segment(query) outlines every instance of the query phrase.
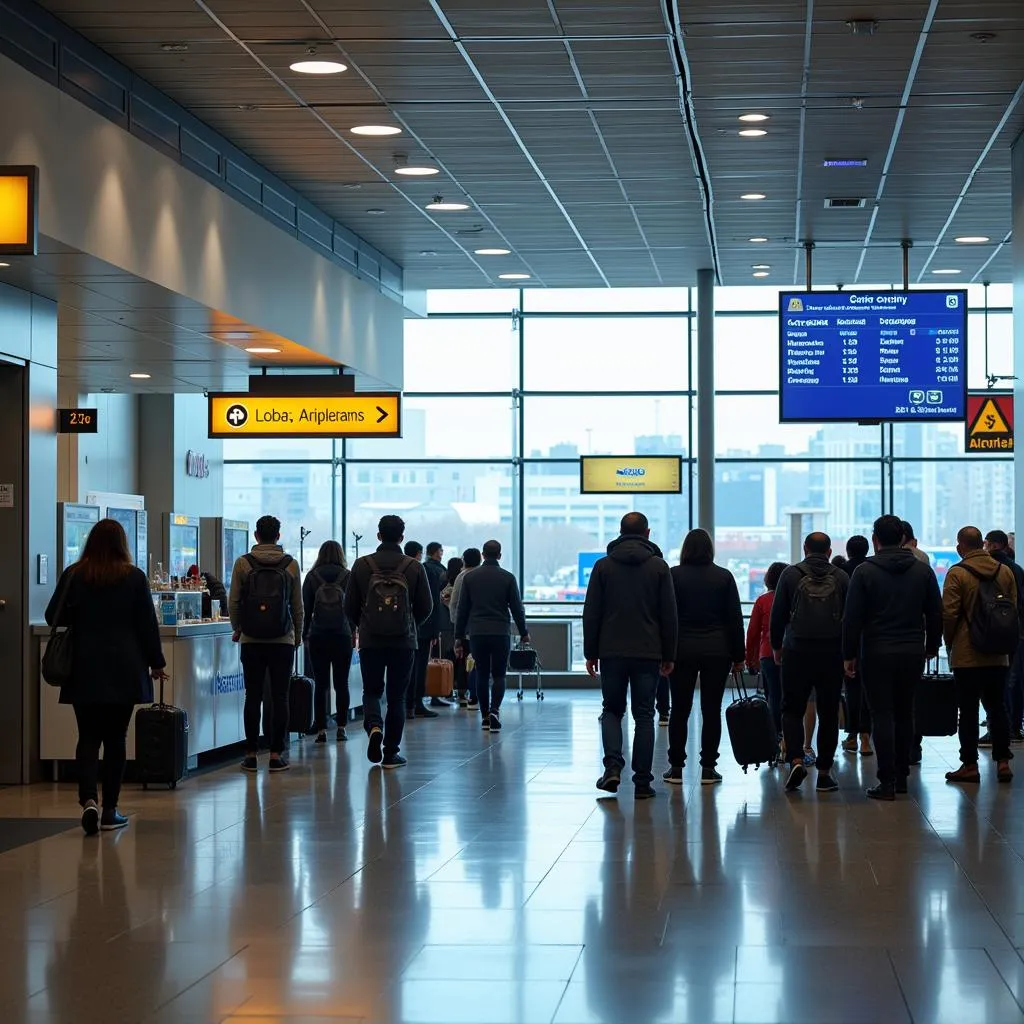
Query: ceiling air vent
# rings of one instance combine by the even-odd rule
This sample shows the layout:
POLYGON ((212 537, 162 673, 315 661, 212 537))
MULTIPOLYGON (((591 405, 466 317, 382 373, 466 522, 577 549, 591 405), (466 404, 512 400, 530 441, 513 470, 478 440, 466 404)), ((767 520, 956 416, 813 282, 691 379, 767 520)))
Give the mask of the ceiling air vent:
POLYGON ((829 197, 824 200, 824 207, 827 209, 863 209, 866 205, 866 198, 862 197, 829 197))

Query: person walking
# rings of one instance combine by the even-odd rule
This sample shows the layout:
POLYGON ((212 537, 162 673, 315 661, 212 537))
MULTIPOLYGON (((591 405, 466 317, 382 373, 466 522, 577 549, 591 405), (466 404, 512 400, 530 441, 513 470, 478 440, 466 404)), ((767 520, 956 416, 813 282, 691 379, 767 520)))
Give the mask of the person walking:
MULTIPOLYGON (((1022 638, 1012 659, 1007 679, 1006 701, 1010 722, 1011 743, 1023 742, 1022 727, 1024 720, 1024 632, 1022 638)), ((1024 570, 1015 560, 1011 552, 1009 536, 1002 530, 994 530, 985 535, 985 550, 999 563, 1007 566, 1013 574, 1017 592, 1018 615, 1024 630, 1024 570)), ((991 737, 987 732, 979 741, 979 746, 991 746, 991 737)))
POLYGON ((589 581, 583 611, 584 653, 588 674, 593 678, 600 674, 603 706, 600 718, 605 770, 597 782, 597 789, 616 794, 624 767, 622 723, 628 697, 634 724, 632 767, 635 799, 647 799, 657 795, 651 785, 655 734, 655 695, 659 676, 672 674, 679 628, 671 574, 659 548, 651 541, 648 520, 641 512, 629 512, 622 518, 619 537, 608 545, 607 555, 596 562, 589 581))
POLYGON ((455 582, 465 565, 461 557, 452 557, 448 561, 445 571, 444 584, 439 595, 440 609, 440 640, 441 658, 453 661, 455 692, 459 707, 465 709, 468 705, 468 698, 466 690, 466 655, 457 658, 455 654, 455 625, 451 613, 451 598, 455 582))
MULTIPOLYGON (((457 621, 458 608, 463 586, 467 576, 482 564, 482 552, 476 548, 467 548, 463 554, 463 568, 454 581, 449 604, 449 612, 453 623, 457 621)), ((475 665, 467 670, 467 701, 466 706, 469 711, 476 711, 479 707, 479 702, 477 684, 477 671, 475 665)), ((462 657, 466 658, 466 650, 464 645, 462 657)))
MULTIPOLYGON (((407 718, 438 718, 438 713, 431 707, 448 706, 435 697, 430 700, 431 709, 424 705, 427 673, 430 659, 435 645, 439 645, 442 617, 441 590, 444 586, 445 570, 442 563, 443 547, 439 542, 430 542, 426 548, 426 558, 423 562, 432 599, 432 612, 426 621, 419 626, 417 637, 417 648, 412 679, 406 702, 407 718)), ((418 559, 424 548, 416 542, 408 542, 404 553, 418 559), (411 544, 419 551, 414 555, 410 550, 411 544)))
POLYGON ((228 603, 234 641, 241 644, 240 658, 244 676, 245 698, 243 713, 246 753, 241 765, 242 771, 257 772, 261 716, 270 739, 269 772, 287 771, 290 765, 284 755, 289 719, 288 692, 296 649, 301 643, 303 624, 303 604, 298 564, 280 546, 281 523, 275 516, 265 515, 257 521, 255 531, 256 544, 249 553, 238 558, 233 568, 228 603), (264 683, 269 674, 270 706, 264 706, 264 683))
MULTIPOLYGON (((864 695, 861 677, 859 671, 852 675, 847 675, 845 679, 847 720, 846 727, 847 735, 841 745, 844 752, 865 757, 874 756, 871 741, 872 724, 870 708, 864 695)), ((860 534, 849 537, 846 545, 847 553, 846 572, 851 578, 858 567, 867 560, 870 547, 868 539, 860 534)))
POLYGON ((815 531, 804 540, 804 560, 786 569, 780 577, 770 617, 770 638, 776 662, 781 665, 783 732, 791 768, 785 787, 787 792, 797 791, 807 775, 802 749, 804 741, 804 718, 812 688, 815 692, 818 721, 818 741, 816 790, 820 793, 835 792, 839 787, 832 773, 839 733, 838 712, 844 671, 842 656, 842 621, 849 578, 846 573, 830 564, 831 541, 827 534, 815 531))
POLYGON ((920 548, 912 525, 909 521, 901 520, 902 532, 902 546, 910 550, 916 559, 929 566, 931 565, 930 559, 926 552, 920 548))
POLYGON ((765 591, 754 602, 748 627, 746 643, 746 660, 748 671, 753 675, 760 673, 779 744, 780 759, 783 760, 781 707, 782 695, 779 667, 775 662, 770 641, 770 618, 776 588, 782 573, 788 566, 783 562, 773 562, 766 571, 763 580, 765 591))
POLYGON ((72 670, 69 682, 60 689, 59 703, 73 705, 78 731, 76 762, 82 828, 87 835, 124 828, 129 820, 117 810, 126 759, 126 737, 135 704, 153 702, 153 681, 167 678, 156 615, 146 575, 133 564, 125 531, 116 520, 102 519, 91 529, 78 561, 63 571, 44 615, 48 625, 73 628, 72 670), (102 751, 102 812, 99 806, 100 747, 102 751))
POLYGON ((367 757, 370 762, 392 770, 408 763, 399 753, 406 717, 406 694, 410 683, 416 651, 418 626, 429 618, 432 608, 429 583, 422 565, 402 551, 406 523, 397 515, 386 515, 378 523, 378 550, 355 561, 346 593, 345 610, 351 624, 358 632, 361 671, 363 682, 364 727, 368 737, 367 757), (386 719, 381 710, 381 699, 386 696, 386 719))
POLYGON ((326 727, 329 709, 332 672, 336 703, 336 738, 338 742, 347 741, 346 727, 350 708, 349 675, 353 658, 353 643, 351 627, 345 611, 345 593, 351 573, 347 567, 343 549, 337 541, 328 540, 321 545, 316 561, 306 576, 302 589, 304 612, 303 640, 309 653, 315 684, 315 728, 317 732, 315 744, 327 743, 326 727))
POLYGON ((843 620, 843 665, 848 680, 859 674, 864 696, 872 714, 877 764, 878 784, 866 791, 869 798, 892 801, 897 793, 906 793, 914 728, 913 717, 914 696, 927 658, 936 657, 941 637, 942 613, 937 580, 932 570, 905 547, 901 547, 902 523, 896 516, 886 515, 876 520, 873 529, 874 556, 865 560, 852 575, 843 620))
POLYGON ((521 641, 525 643, 530 639, 518 585, 514 575, 500 567, 501 545, 497 540, 489 540, 482 546, 483 562, 473 573, 465 577, 459 599, 456 623, 456 648, 460 653, 465 650, 467 637, 477 672, 477 689, 483 729, 496 732, 501 730, 500 709, 505 691, 510 645, 510 617, 515 624, 521 641))
POLYGON ((1013 571, 986 552, 980 530, 968 525, 957 533, 957 550, 963 560, 947 570, 942 597, 942 618, 943 634, 955 680, 959 709, 960 768, 945 775, 948 782, 979 783, 978 754, 978 700, 985 708, 999 783, 1012 781, 1009 720, 1005 700, 1005 688, 1010 656, 1017 650, 1009 630, 1016 630, 1019 644, 1020 621, 1017 612, 1017 591, 1013 571))
POLYGON ((670 676, 671 702, 668 755, 670 767, 662 776, 667 783, 681 785, 688 733, 688 723, 699 677, 702 726, 700 763, 702 785, 720 783, 723 777, 716 771, 722 730, 721 706, 730 671, 743 671, 745 648, 742 611, 735 579, 730 572, 714 563, 714 546, 710 534, 702 529, 693 529, 687 535, 682 546, 679 564, 671 569, 678 625, 678 636, 673 669, 670 676))

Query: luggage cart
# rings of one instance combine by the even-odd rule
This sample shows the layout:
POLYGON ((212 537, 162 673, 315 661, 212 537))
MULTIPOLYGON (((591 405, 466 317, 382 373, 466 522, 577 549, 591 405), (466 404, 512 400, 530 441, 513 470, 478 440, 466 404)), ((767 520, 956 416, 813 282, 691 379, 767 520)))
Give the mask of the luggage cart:
POLYGON ((536 698, 539 702, 544 700, 541 671, 542 667, 538 653, 532 645, 520 642, 516 644, 510 653, 509 660, 509 671, 517 675, 518 683, 516 699, 521 702, 524 696, 523 677, 533 675, 536 683, 536 698))

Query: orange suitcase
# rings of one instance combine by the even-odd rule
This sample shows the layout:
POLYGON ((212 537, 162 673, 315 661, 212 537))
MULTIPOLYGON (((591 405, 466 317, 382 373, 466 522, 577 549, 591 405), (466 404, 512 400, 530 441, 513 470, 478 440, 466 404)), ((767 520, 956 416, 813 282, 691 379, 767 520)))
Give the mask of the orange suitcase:
POLYGON ((452 661, 432 657, 428 663, 425 687, 425 695, 431 697, 450 697, 454 690, 454 665, 452 661))

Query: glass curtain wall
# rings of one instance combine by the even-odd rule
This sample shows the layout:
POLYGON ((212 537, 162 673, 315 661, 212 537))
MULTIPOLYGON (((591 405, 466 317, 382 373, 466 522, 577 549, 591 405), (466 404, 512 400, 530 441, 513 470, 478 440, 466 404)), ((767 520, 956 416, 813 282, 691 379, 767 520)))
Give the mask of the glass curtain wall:
MULTIPOLYGON (((341 539, 350 558, 375 547, 376 521, 390 511, 406 519, 409 538, 441 541, 449 555, 497 537, 529 600, 547 606, 582 600, 587 567, 617 533, 619 518, 633 506, 648 514, 654 538, 672 562, 696 512, 695 289, 441 291, 428 295, 429 317, 406 322, 404 438, 396 440, 225 443, 225 516, 251 520, 268 511, 281 517, 286 547, 298 554, 300 526, 310 531, 304 545, 307 568, 323 538, 341 539), (583 454, 678 454, 684 459, 684 491, 677 497, 580 496, 578 459, 583 454)), ((777 288, 719 288, 716 293, 715 439, 716 537, 719 561, 734 571, 744 600, 755 598, 765 569, 774 559, 789 560, 789 514, 798 511, 833 535, 838 551, 850 534, 869 532, 873 518, 889 510, 913 522, 922 548, 946 560, 960 525, 1010 529, 1013 521, 1012 457, 966 453, 963 424, 877 426, 778 424, 777 288)), ((1013 375, 1010 287, 971 285, 969 376, 972 389, 984 388, 989 376, 1013 375)))

